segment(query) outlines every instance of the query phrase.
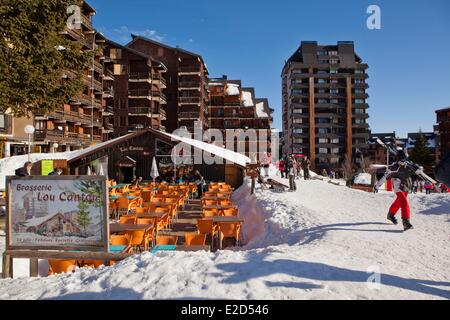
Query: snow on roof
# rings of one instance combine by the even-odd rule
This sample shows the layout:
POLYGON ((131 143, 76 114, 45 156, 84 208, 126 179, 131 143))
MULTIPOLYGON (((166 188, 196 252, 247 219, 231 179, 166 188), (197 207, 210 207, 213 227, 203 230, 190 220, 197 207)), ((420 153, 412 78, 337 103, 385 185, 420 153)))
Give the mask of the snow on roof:
POLYGON ((116 141, 126 139, 126 137, 133 135, 133 133, 132 133, 122 136, 103 142, 97 144, 81 150, 77 150, 70 153, 70 155, 67 159, 68 161, 72 160, 76 158, 95 151, 98 149, 100 149, 108 144, 116 142, 116 141))
POLYGON ((246 107, 253 107, 254 105, 253 99, 252 97, 252 93, 249 91, 242 91, 243 106, 246 107))
POLYGON ((269 114, 267 113, 265 109, 265 105, 264 102, 260 102, 256 104, 256 114, 258 118, 269 118, 269 114))
POLYGON ((63 214, 60 212, 56 212, 56 213, 37 218, 33 218, 26 221, 25 222, 26 227, 34 227, 38 226, 47 221, 60 214, 63 214))
POLYGON ((210 86, 223 86, 224 84, 223 83, 215 82, 211 82, 207 84, 210 86))
POLYGON ((239 85, 237 84, 229 83, 226 85, 226 89, 225 94, 228 95, 239 95, 240 93, 239 89, 239 85))
POLYGON ((193 139, 185 137, 181 137, 177 135, 171 134, 165 132, 161 132, 161 134, 165 135, 173 141, 179 141, 187 144, 196 148, 207 152, 217 156, 225 160, 239 165, 245 167, 247 163, 249 163, 252 161, 246 156, 241 154, 216 145, 193 139))

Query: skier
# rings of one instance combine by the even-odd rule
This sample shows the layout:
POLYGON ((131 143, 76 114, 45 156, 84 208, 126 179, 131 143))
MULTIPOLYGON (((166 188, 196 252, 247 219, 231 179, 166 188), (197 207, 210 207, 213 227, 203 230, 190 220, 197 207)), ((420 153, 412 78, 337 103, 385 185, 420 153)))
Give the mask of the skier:
POLYGON ((309 159, 305 156, 301 163, 301 166, 303 170, 304 174, 304 178, 305 180, 309 180, 310 178, 310 174, 309 172, 311 163, 309 159))
POLYGON ((407 155, 403 150, 399 150, 397 157, 397 161, 389 168, 382 179, 377 184, 374 188, 379 189, 384 184, 387 179, 392 179, 394 190, 397 197, 396 199, 390 208, 387 218, 389 220, 397 226, 398 222, 395 215, 401 208, 404 231, 414 228, 413 227, 410 222, 410 207, 408 201, 408 194, 412 187, 412 176, 421 173, 416 171, 407 165, 407 155))

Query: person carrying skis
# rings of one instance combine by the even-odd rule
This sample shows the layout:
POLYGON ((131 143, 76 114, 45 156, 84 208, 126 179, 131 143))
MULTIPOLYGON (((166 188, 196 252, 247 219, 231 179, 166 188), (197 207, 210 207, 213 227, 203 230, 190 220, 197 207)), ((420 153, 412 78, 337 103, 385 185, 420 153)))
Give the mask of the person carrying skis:
POLYGON ((408 195, 412 187, 412 178, 417 172, 411 167, 407 165, 407 157, 404 151, 399 151, 396 162, 388 169, 383 178, 379 180, 375 188, 378 189, 385 183, 387 179, 392 179, 394 191, 396 194, 396 199, 391 206, 387 217, 393 224, 397 225, 398 222, 395 216, 401 208, 404 231, 414 229, 410 221, 411 216, 409 203, 408 202, 408 195))

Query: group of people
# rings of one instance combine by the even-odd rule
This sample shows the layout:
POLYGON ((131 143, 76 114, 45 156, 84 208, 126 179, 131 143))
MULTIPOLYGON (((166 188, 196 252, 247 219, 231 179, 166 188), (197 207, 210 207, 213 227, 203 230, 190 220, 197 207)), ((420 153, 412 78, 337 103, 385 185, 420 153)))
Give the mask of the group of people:
MULTIPOLYGON (((15 175, 19 177, 22 177, 31 176, 32 174, 33 163, 29 161, 28 161, 26 162, 25 162, 24 166, 15 170, 15 175)), ((63 173, 63 169, 58 167, 48 174, 49 176, 62 175, 63 173)))
POLYGON ((294 178, 298 178, 302 176, 301 172, 303 169, 303 177, 306 181, 310 179, 310 171, 311 163, 307 156, 303 157, 302 159, 298 159, 292 155, 290 156, 286 156, 281 159, 278 163, 278 169, 280 172, 282 178, 289 178, 289 176, 293 176, 294 178))
POLYGON ((412 186, 411 193, 415 194, 419 192, 420 193, 425 192, 426 194, 430 194, 434 191, 438 193, 447 193, 449 188, 443 183, 440 183, 436 184, 436 185, 429 181, 425 181, 421 179, 414 179, 412 183, 412 186))

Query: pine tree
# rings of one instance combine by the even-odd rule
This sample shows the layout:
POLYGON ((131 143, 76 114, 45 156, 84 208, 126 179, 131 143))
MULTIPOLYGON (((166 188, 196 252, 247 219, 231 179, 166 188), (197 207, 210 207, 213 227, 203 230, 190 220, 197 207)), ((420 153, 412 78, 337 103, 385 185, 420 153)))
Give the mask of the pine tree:
POLYGON ((432 154, 430 150, 427 146, 427 141, 424 135, 423 135, 421 131, 417 139, 414 147, 410 155, 410 160, 422 166, 432 166, 433 164, 433 159, 432 154))
POLYGON ((70 14, 66 10, 71 5, 82 5, 82 0, 2 0, 0 4, 0 112, 8 111, 14 116, 30 116, 34 114, 44 114, 52 111, 66 103, 82 89, 81 78, 62 80, 63 70, 73 70, 77 73, 83 70, 88 64, 94 52, 83 51, 81 43, 66 39, 60 33, 65 27, 70 14))
POLYGON ((89 205, 85 202, 80 202, 78 206, 79 211, 77 215, 77 222, 83 229, 84 234, 86 235, 86 229, 91 223, 91 219, 89 215, 89 210, 88 212, 89 205))

